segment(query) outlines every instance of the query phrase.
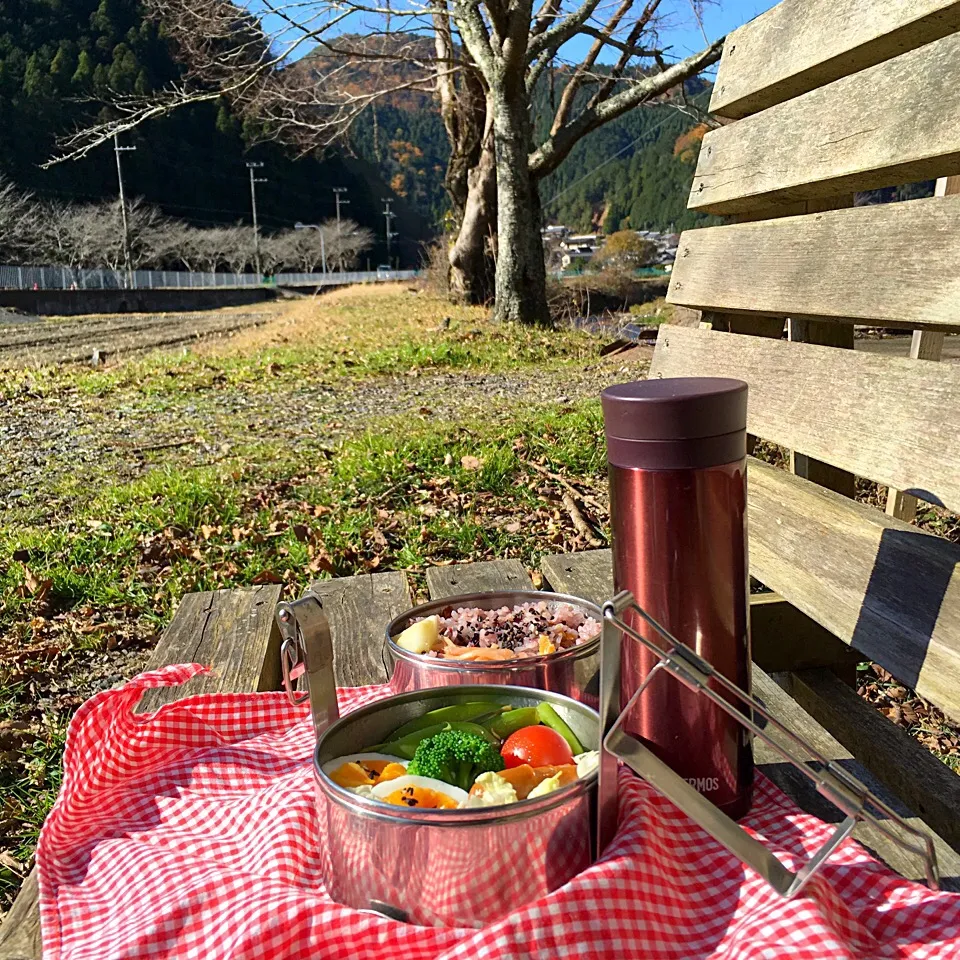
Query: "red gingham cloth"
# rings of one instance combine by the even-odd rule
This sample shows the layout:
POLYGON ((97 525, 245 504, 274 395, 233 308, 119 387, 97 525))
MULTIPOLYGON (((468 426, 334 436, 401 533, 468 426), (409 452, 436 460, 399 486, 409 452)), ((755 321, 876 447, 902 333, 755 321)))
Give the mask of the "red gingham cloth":
MULTIPOLYGON (((338 905, 326 895, 320 877, 311 760, 314 732, 304 708, 292 708, 281 693, 191 696, 144 716, 133 712, 145 688, 183 683, 204 668, 185 664, 143 674, 120 688, 98 694, 78 709, 67 738, 62 791, 40 835, 38 854, 44 956, 56 960, 129 958, 413 960, 489 957, 547 957, 741 960, 853 958, 950 958, 960 956, 960 898, 901 879, 848 840, 800 898, 784 902, 674 807, 631 776, 622 775, 620 831, 604 859, 549 896, 481 930, 417 927, 338 905)), ((758 777, 755 806, 745 823, 793 867, 831 832, 831 827, 804 813, 764 778, 758 777)), ((388 694, 385 686, 340 691, 342 713, 388 694)))

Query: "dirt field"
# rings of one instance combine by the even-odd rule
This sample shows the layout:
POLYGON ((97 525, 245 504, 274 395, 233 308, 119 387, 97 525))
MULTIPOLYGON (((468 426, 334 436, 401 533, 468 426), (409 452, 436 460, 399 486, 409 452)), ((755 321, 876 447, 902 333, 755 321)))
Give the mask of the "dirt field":
POLYGON ((40 319, 4 323, 0 354, 0 369, 22 369, 51 364, 88 361, 98 350, 102 361, 106 357, 111 361, 131 357, 157 348, 174 349, 180 345, 221 336, 268 322, 277 316, 278 304, 258 304, 254 309, 249 306, 187 313, 135 314, 97 316, 63 319, 40 319))

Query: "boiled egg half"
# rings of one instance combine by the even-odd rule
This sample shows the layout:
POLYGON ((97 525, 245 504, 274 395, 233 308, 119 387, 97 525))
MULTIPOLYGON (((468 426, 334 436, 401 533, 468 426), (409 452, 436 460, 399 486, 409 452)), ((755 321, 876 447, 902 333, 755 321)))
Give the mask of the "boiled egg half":
POLYGON ((387 782, 383 781, 374 786, 370 795, 374 799, 390 804, 423 809, 454 809, 465 805, 468 798, 467 792, 455 786, 434 778, 411 775, 405 775, 387 782))
POLYGON ((382 782, 390 781, 405 775, 408 761, 389 755, 378 753, 362 753, 337 758, 322 765, 322 772, 340 787, 369 796, 370 789, 382 782))

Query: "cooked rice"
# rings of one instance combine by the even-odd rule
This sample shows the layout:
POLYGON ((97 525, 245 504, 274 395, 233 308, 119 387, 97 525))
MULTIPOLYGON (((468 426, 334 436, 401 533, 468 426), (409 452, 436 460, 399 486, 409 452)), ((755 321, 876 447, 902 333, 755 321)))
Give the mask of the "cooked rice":
POLYGON ((492 610, 462 607, 451 610, 448 615, 439 617, 440 634, 445 640, 445 648, 431 652, 426 655, 438 658, 473 660, 501 660, 532 657, 559 651, 588 642, 599 635, 601 626, 599 622, 571 604, 546 601, 537 601, 492 610))

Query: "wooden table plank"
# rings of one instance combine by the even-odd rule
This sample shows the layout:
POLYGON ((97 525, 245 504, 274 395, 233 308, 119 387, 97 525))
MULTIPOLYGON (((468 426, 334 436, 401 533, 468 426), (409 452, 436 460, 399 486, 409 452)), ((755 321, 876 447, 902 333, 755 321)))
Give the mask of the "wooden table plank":
MULTIPOLYGON (((774 716, 826 757, 837 761, 870 790, 910 823, 933 837, 945 890, 960 891, 960 856, 897 798, 841 744, 782 689, 770 676, 755 667, 753 678, 754 692, 765 704, 774 716)), ((753 746, 758 769, 793 799, 804 810, 828 822, 837 822, 842 818, 838 810, 816 792, 809 780, 780 758, 779 753, 758 739, 753 746)), ((855 838, 896 871, 911 879, 923 879, 921 865, 875 829, 860 823, 854 830, 855 838)))
POLYGON ((439 599, 455 595, 494 590, 532 590, 532 584, 525 568, 517 559, 500 560, 432 567, 427 568, 426 576, 429 593, 432 599, 439 599))
POLYGON ((597 604, 601 604, 611 598, 613 589, 612 552, 608 549, 603 549, 578 553, 544 556, 541 561, 541 569, 547 583, 556 591, 578 596, 597 604))
MULTIPOLYGON (((148 691, 138 708, 140 712, 153 711, 163 704, 195 693, 279 689, 279 637, 272 614, 280 595, 280 587, 269 585, 247 589, 188 594, 182 600, 150 659, 147 669, 155 669, 168 664, 198 662, 210 664, 213 668, 212 674, 195 678, 183 686, 148 691)), ((41 952, 37 875, 35 867, 23 884, 16 900, 0 927, 0 960, 39 960, 41 952)))
POLYGON ((335 678, 338 686, 359 686, 384 682, 389 678, 383 657, 385 630, 390 621, 411 607, 407 576, 401 572, 386 572, 316 582, 309 588, 321 598, 330 626, 334 649, 335 678))
POLYGON ((263 585, 250 588, 188 594, 182 599, 175 616, 152 653, 147 669, 152 670, 168 664, 197 662, 212 666, 211 673, 194 678, 182 686, 147 691, 138 709, 141 713, 153 711, 163 704, 195 694, 223 692, 242 692, 280 689, 279 632, 274 620, 274 612, 281 595, 281 587, 274 585, 263 585))

